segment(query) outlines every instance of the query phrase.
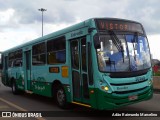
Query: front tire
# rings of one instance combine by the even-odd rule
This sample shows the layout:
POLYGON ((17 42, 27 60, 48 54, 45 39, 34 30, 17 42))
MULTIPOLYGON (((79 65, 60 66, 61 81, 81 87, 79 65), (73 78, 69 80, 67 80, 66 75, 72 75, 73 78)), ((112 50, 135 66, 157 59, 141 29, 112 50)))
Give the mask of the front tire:
POLYGON ((62 109, 68 108, 68 104, 66 99, 66 95, 63 87, 59 85, 56 90, 55 99, 56 97, 56 102, 59 107, 64 108, 62 109))

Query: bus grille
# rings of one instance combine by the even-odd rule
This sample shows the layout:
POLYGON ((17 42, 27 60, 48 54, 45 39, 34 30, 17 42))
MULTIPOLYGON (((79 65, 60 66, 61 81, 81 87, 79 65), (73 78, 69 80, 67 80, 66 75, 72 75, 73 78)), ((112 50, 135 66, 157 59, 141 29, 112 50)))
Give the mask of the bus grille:
POLYGON ((123 105, 131 103, 134 101, 134 102, 139 101, 146 99, 146 96, 147 98, 149 94, 150 95, 152 91, 150 88, 151 87, 145 87, 143 88, 129 91, 125 91, 121 92, 123 91, 119 92, 117 91, 113 93, 111 94, 113 95, 107 95, 105 96, 106 102, 110 102, 117 105, 123 105), (133 95, 137 95, 137 98, 139 99, 132 100, 130 101, 128 97, 130 97, 126 94, 129 93, 133 93, 133 95), (120 96, 121 95, 123 96, 120 96))
POLYGON ((136 92, 143 90, 147 88, 147 85, 146 87, 134 90, 124 91, 116 91, 112 93, 121 94, 126 94, 136 92))

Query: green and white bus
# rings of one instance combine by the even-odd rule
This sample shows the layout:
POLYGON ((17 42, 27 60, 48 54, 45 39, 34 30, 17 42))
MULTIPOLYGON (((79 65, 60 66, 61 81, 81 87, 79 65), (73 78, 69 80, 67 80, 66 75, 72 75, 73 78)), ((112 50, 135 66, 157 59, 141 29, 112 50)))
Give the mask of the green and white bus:
POLYGON ((76 104, 96 109, 102 110, 113 109, 151 99, 153 94, 152 75, 150 51, 146 34, 143 27, 140 23, 134 21, 114 18, 93 18, 72 26, 31 41, 2 52, 2 83, 7 86, 11 87, 13 94, 18 94, 19 91, 24 91, 28 93, 32 93, 50 97, 54 97, 57 103, 60 107, 65 108, 70 103, 76 104))

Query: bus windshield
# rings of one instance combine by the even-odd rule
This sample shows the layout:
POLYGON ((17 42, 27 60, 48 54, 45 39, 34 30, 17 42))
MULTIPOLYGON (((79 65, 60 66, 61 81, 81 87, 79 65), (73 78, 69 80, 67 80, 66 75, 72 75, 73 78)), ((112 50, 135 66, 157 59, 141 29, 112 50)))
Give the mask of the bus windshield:
POLYGON ((98 47, 100 48, 96 48, 98 60, 98 63, 100 71, 105 72, 127 72, 143 70, 151 67, 150 53, 149 48, 148 42, 146 37, 141 35, 135 34, 114 34, 116 33, 112 34, 99 35, 99 39, 98 41, 100 46, 98 47))

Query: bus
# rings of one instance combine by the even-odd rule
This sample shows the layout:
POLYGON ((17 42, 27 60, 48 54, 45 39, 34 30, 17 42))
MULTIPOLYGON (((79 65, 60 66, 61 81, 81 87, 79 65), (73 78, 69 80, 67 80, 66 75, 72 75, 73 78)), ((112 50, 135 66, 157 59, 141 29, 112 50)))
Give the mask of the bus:
POLYGON ((6 86, 11 87, 13 94, 17 94, 22 91, 32 94, 36 94, 49 97, 53 97, 60 108, 65 108, 70 104, 76 104, 95 109, 102 110, 111 110, 139 102, 151 99, 153 95, 152 73, 151 62, 151 56, 146 33, 141 23, 135 21, 117 18, 92 18, 85 21, 81 22, 69 27, 28 42, 2 52, 1 57, 2 55, 2 83, 6 86))

